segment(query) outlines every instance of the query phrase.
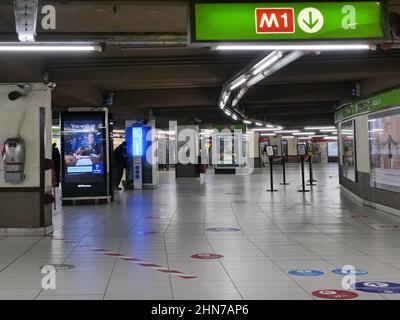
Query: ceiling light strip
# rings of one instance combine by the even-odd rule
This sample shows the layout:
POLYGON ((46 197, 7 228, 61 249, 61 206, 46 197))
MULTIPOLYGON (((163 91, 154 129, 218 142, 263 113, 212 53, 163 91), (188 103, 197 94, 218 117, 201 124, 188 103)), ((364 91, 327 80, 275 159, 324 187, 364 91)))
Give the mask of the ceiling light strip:
POLYGON ((15 43, 11 44, 11 43, 0 43, 0 51, 4 52, 8 52, 12 51, 17 52, 46 52, 46 51, 50 52, 65 51, 71 52, 94 51, 102 51, 102 46, 98 44, 88 43, 15 43))
POLYGON ((229 50, 242 51, 240 50, 249 51, 255 51, 259 50, 263 51, 270 50, 295 50, 318 51, 341 51, 364 50, 369 50, 373 48, 373 46, 369 44, 355 44, 339 43, 337 44, 282 44, 260 45, 219 45, 214 48, 217 50, 229 50))

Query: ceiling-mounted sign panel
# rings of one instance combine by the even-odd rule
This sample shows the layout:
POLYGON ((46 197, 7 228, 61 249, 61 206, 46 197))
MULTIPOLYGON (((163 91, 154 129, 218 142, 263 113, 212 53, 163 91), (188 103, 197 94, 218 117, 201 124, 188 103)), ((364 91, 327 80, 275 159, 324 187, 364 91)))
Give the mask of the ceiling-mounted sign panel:
POLYGON ((217 43, 278 41, 295 40, 300 41, 309 40, 381 39, 385 37, 384 3, 380 1, 321 2, 255 2, 251 3, 192 1, 190 14, 191 20, 190 38, 192 43, 218 42, 217 43))

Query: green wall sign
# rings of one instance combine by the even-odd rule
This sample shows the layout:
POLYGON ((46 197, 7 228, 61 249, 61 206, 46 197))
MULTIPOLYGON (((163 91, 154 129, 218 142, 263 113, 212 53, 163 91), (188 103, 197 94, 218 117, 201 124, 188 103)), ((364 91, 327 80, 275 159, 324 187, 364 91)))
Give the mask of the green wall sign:
POLYGON ((353 39, 379 39, 385 37, 384 5, 383 1, 313 2, 254 2, 246 3, 191 1, 191 26, 190 35, 192 43, 200 42, 233 42, 248 41, 246 42, 293 40, 330 40, 353 39))
POLYGON ((358 101, 348 105, 342 107, 335 112, 335 122, 340 122, 349 118, 351 118, 361 114, 369 113, 381 110, 400 105, 400 89, 394 89, 372 97, 358 101))

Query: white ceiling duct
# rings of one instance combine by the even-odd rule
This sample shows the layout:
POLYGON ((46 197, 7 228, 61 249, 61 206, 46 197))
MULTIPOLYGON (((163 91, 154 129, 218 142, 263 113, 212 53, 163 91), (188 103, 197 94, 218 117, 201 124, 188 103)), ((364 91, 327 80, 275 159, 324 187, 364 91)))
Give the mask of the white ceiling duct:
POLYGON ((14 9, 15 19, 16 31, 18 35, 18 39, 22 42, 34 42, 36 34, 36 27, 38 12, 38 0, 14 0, 14 9))

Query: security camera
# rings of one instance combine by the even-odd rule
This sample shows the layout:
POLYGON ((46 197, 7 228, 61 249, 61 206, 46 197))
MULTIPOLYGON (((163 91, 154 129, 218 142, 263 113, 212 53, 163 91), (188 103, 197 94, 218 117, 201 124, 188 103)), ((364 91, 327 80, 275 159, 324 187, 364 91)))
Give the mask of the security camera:
POLYGON ((18 84, 17 86, 23 91, 13 91, 8 94, 8 97, 10 101, 14 101, 22 97, 26 97, 30 91, 31 90, 31 86, 28 84, 18 84))
POLYGON ((54 90, 56 87, 56 83, 54 82, 48 82, 47 84, 48 88, 51 88, 49 89, 54 90))
POLYGON ((14 101, 26 95, 24 95, 24 94, 18 91, 13 91, 8 94, 8 97, 10 101, 14 101))

